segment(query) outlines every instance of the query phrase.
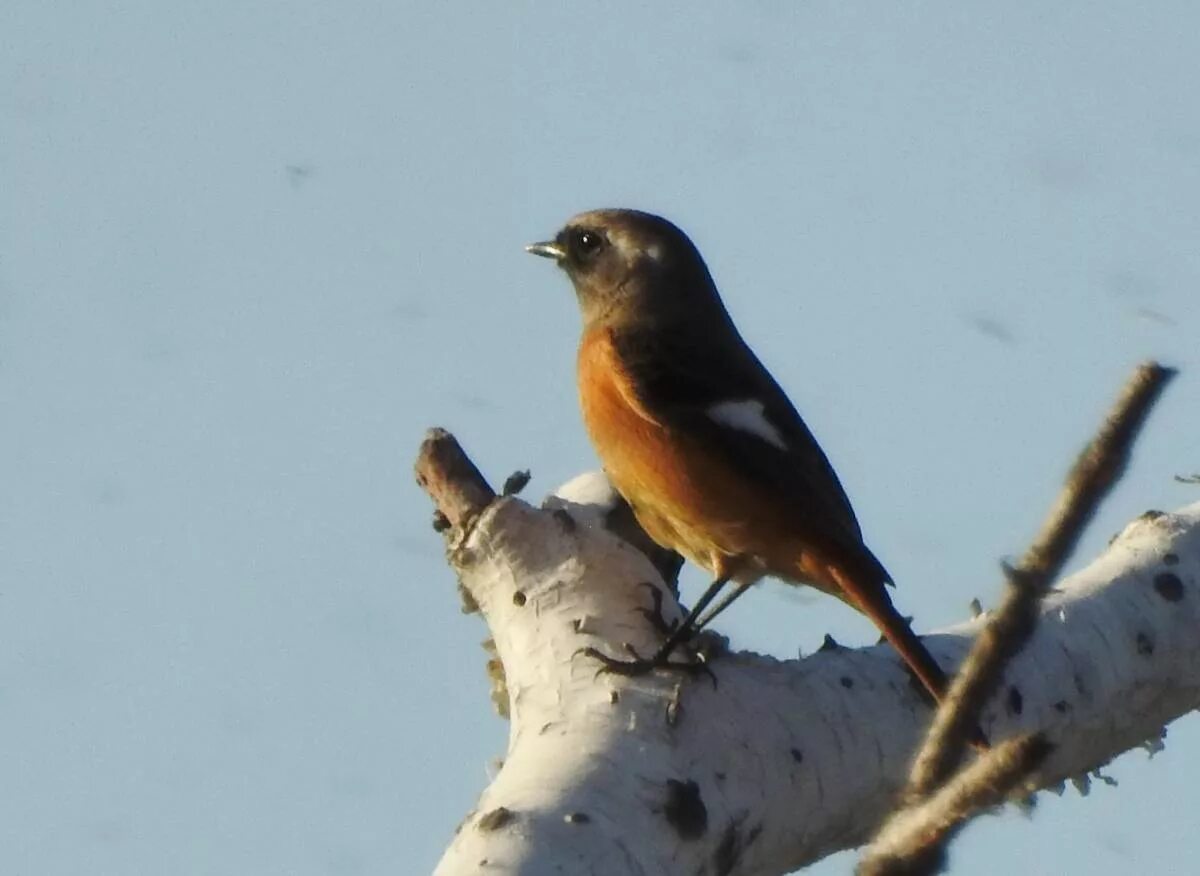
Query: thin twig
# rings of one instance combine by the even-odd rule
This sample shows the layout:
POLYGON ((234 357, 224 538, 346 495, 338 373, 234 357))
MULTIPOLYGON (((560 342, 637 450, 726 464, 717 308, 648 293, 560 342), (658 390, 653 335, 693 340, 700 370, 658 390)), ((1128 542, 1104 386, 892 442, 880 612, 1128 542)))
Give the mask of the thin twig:
POLYGON ((894 814, 865 854, 860 874, 920 876, 941 872, 950 838, 977 808, 960 805, 963 800, 981 800, 1003 786, 1006 794, 1049 753, 1049 744, 1035 736, 997 746, 951 781, 947 781, 962 759, 985 703, 994 695, 1008 662, 1022 649, 1036 626, 1040 602, 1074 549, 1079 538, 1103 498, 1126 469, 1135 438, 1174 370, 1152 362, 1137 367, 1101 427, 1073 465, 1062 491, 1033 542, 1015 567, 1005 567, 1008 584, 1002 601, 978 637, 940 705, 911 771, 901 810, 894 814))
POLYGON ((965 822, 983 810, 1004 802, 1016 791, 1026 792, 1033 789, 1027 780, 1054 748, 1041 734, 1029 734, 1003 741, 962 771, 924 802, 898 812, 887 821, 856 869, 856 876, 915 876, 940 872, 944 869, 948 842, 965 822))
POLYGON ((1020 567, 1026 571, 1058 571, 1072 553, 1080 535, 1092 518, 1102 499, 1124 473, 1130 460, 1133 445, 1153 406, 1168 382, 1178 371, 1153 362, 1147 362, 1138 366, 1127 382, 1100 430, 1074 463, 1065 484, 1039 533, 1022 558, 1020 567))
POLYGON ((969 733, 976 727, 983 705, 996 691, 1006 663, 1026 644, 1036 624, 1040 599, 1049 588, 1074 549, 1079 538, 1103 498, 1125 470, 1130 457, 1132 445, 1151 408, 1175 371, 1152 362, 1140 365, 1131 376, 1097 434, 1078 457, 1059 496, 1030 547, 1015 567, 1007 570, 1008 586, 1001 602, 967 656, 936 715, 913 766, 905 798, 910 801, 924 798, 948 777, 961 760, 969 733))

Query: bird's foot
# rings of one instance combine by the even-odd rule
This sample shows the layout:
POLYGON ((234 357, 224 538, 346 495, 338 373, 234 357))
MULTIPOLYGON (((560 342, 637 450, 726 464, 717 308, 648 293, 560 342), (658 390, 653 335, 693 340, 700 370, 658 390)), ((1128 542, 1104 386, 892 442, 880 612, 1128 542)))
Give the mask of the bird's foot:
POLYGON ((576 652, 593 658, 602 664, 596 675, 615 674, 631 677, 638 677, 655 671, 674 672, 694 676, 706 674, 716 688, 717 680, 703 655, 698 655, 695 659, 686 661, 670 661, 670 651, 660 651, 649 658, 642 658, 632 646, 626 644, 625 648, 631 656, 632 660, 621 660, 607 655, 593 647, 585 647, 576 652))
POLYGON ((655 630, 667 637, 674 632, 678 625, 678 621, 668 622, 664 617, 662 611, 664 599, 661 588, 649 581, 641 581, 638 586, 645 587, 650 591, 653 604, 651 608, 639 608, 638 612, 643 615, 655 630))

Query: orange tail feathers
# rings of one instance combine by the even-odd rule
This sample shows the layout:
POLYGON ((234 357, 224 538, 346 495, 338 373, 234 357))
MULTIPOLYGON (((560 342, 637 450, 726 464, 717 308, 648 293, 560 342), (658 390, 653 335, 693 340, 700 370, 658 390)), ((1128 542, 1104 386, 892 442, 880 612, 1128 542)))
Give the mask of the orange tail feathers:
POLYGON ((942 669, 912 630, 908 623, 893 606, 881 583, 864 584, 838 566, 826 565, 827 572, 850 604, 858 609, 872 621, 920 681, 935 702, 941 703, 947 686, 947 677, 942 669))
MULTIPOLYGON (((856 607, 872 621, 920 681, 933 700, 939 704, 943 701, 948 685, 948 677, 908 624, 891 603, 882 583, 863 586, 858 579, 837 566, 831 564, 826 566, 826 571, 850 604, 856 607)), ((990 746, 981 728, 973 726, 967 739, 976 750, 985 752, 990 746)))

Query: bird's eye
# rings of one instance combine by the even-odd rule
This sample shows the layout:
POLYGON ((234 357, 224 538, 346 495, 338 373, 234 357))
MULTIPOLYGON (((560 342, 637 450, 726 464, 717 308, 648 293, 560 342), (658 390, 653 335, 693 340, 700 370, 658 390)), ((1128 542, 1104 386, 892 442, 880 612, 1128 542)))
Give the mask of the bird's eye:
POLYGON ((600 250, 603 245, 604 241, 603 237, 598 233, 593 231, 583 230, 576 233, 575 238, 575 248, 578 254, 583 257, 590 257, 600 250))

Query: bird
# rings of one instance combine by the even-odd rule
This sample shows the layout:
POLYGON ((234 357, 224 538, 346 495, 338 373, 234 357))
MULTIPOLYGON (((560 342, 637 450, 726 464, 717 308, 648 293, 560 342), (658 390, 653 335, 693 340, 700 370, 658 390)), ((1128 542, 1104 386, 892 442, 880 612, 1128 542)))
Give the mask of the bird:
POLYGON ((577 214, 550 240, 527 245, 527 252, 555 260, 573 284, 583 321, 576 366, 583 422, 607 475, 650 538, 712 573, 713 581, 653 656, 623 662, 587 648, 611 670, 633 675, 680 663, 670 655, 763 576, 832 594, 872 620, 935 701, 943 699, 947 676, 893 604, 886 588, 893 583, 888 571, 866 545, 851 503, 826 455, 790 400, 739 333, 696 246, 680 228, 658 215, 629 209, 602 209, 577 214), (700 614, 730 582, 736 586, 705 618, 700 614))

